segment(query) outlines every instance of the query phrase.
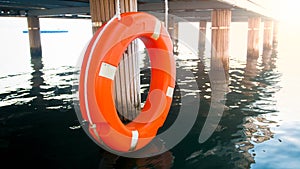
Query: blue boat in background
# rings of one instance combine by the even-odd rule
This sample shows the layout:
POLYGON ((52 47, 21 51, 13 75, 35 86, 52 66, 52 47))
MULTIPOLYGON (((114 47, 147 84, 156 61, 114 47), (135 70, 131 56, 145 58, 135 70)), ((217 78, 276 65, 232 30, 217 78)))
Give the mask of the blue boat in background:
MULTIPOLYGON (((68 33, 68 30, 41 30, 40 33, 68 33)), ((23 31, 23 33, 28 33, 28 30, 24 30, 26 31, 23 31)))

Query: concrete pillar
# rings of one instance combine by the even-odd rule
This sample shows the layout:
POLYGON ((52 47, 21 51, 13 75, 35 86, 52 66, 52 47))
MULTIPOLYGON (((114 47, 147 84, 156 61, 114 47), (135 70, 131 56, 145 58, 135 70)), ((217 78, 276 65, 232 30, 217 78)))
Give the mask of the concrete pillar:
POLYGON ((36 16, 29 16, 31 17, 27 17, 28 29, 29 39, 30 47, 31 57, 35 58, 37 57, 41 57, 42 55, 41 41, 40 34, 40 29, 39 18, 36 16))
POLYGON ((265 21, 264 22, 264 29, 263 44, 263 48, 264 50, 271 49, 272 49, 273 39, 273 21, 271 20, 267 20, 265 21))
POLYGON ((198 45, 198 49, 199 55, 201 58, 204 54, 205 49, 206 37, 206 33, 207 21, 206 21, 202 20, 204 21, 200 21, 199 26, 199 30, 198 45))
MULTIPOLYGON (((127 49, 124 53, 123 58, 120 63, 117 71, 115 77, 115 102, 117 110, 123 122, 129 121, 135 118, 140 111, 141 107, 140 88, 140 73, 138 60, 137 55, 137 42, 135 41, 129 45, 127 49)), ((94 34, 99 28, 104 23, 108 21, 115 15, 116 7, 116 0, 90 0, 90 5, 91 17, 93 28, 94 34)), ((121 13, 128 12, 137 11, 137 0, 120 0, 121 13)))
POLYGON ((256 17, 254 18, 249 18, 248 21, 248 35, 247 54, 247 58, 252 59, 257 59, 259 56, 259 41, 260 39, 259 34, 260 30, 261 18, 260 17, 256 17))

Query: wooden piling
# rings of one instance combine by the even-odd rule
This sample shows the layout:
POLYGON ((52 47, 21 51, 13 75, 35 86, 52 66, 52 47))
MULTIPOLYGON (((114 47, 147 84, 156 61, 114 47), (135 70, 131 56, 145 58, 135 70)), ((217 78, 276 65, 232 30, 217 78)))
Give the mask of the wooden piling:
POLYGON ((272 49, 273 37, 273 21, 271 20, 267 20, 265 21, 264 22, 264 29, 263 44, 263 48, 264 50, 271 49, 272 49))
POLYGON ((279 24, 278 22, 274 21, 273 24, 273 47, 276 47, 278 44, 278 38, 279 24))
POLYGON ((206 39, 206 33, 207 21, 202 20, 201 22, 200 20, 199 27, 199 31, 198 44, 198 48, 199 56, 202 57, 204 56, 205 47, 206 39))
POLYGON ((175 35, 174 37, 175 31, 175 18, 172 16, 171 15, 168 19, 168 26, 167 24, 168 28, 168 31, 170 36, 172 40, 173 42, 174 40, 175 35))
MULTIPOLYGON (((115 102, 116 108, 119 113, 121 119, 125 122, 134 119, 140 111, 141 107, 140 102, 140 75, 139 64, 137 56, 137 42, 135 41, 130 44, 125 52, 124 51, 123 57, 119 65, 116 73, 114 82, 115 102)), ((101 25, 106 22, 116 14, 116 9, 117 5, 116 0, 90 0, 90 7, 92 24, 94 33, 98 30, 101 25)), ((120 0, 121 13, 128 12, 137 11, 137 0, 120 0)))
POLYGON ((259 57, 259 44, 260 36, 259 38, 260 30, 261 18, 259 17, 248 18, 248 36, 247 53, 247 58, 256 59, 259 57))
POLYGON ((174 23, 174 30, 173 45, 173 53, 177 55, 179 54, 179 48, 178 44, 179 40, 178 38, 179 34, 179 23, 180 22, 176 21, 174 23))
POLYGON ((176 22, 176 20, 174 16, 170 16, 168 22, 168 31, 173 43, 173 52, 175 55, 178 51, 178 22, 176 22))
POLYGON ((212 28, 211 26, 212 32, 212 44, 211 65, 211 69, 218 70, 224 70, 227 75, 229 68, 229 35, 231 20, 231 10, 227 9, 223 9, 221 10, 213 10, 212 13, 212 28))
POLYGON ((31 57, 35 58, 37 57, 41 57, 42 55, 41 41, 40 34, 40 29, 39 18, 36 16, 29 16, 31 17, 27 17, 28 29, 29 38, 30 48, 31 57))

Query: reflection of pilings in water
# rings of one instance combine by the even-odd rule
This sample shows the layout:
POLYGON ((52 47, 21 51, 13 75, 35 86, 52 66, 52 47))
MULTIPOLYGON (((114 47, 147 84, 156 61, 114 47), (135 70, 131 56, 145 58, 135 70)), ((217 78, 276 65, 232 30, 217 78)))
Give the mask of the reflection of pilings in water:
POLYGON ((266 49, 264 50, 263 51, 262 58, 262 62, 263 70, 266 71, 271 69, 271 66, 274 65, 269 62, 272 62, 271 58, 272 54, 272 50, 270 49, 266 49))
MULTIPOLYGON (((269 119, 263 114, 258 114, 256 113, 270 112, 274 111, 268 107, 273 104, 272 101, 272 94, 275 94, 273 89, 269 91, 268 88, 277 88, 274 86, 273 79, 274 78, 271 71, 275 68, 276 57, 277 51, 265 48, 263 51, 262 60, 262 69, 260 72, 257 68, 257 60, 247 60, 247 64, 245 70, 245 81, 249 82, 253 82, 255 77, 260 78, 256 83, 252 83, 249 87, 253 88, 252 94, 254 93, 259 94, 266 93, 270 98, 265 101, 268 108, 264 109, 263 105, 257 104, 254 102, 263 100, 263 98, 259 99, 253 97, 261 97, 261 96, 252 96, 254 101, 252 106, 248 101, 248 112, 251 116, 244 118, 242 126, 242 133, 246 140, 236 142, 235 145, 238 151, 248 159, 253 162, 255 162, 255 153, 253 142, 257 143, 261 143, 271 139, 274 137, 274 133, 271 130, 271 126, 278 123, 269 119)), ((243 94, 246 95, 251 92, 245 92, 244 90, 243 94)), ((247 100, 251 101, 249 98, 247 100)), ((264 94, 262 97, 266 95, 264 94)))
POLYGON ((248 163, 255 163, 255 151, 249 151, 254 148, 254 146, 251 142, 260 143, 264 142, 268 140, 269 140, 274 137, 274 133, 271 130, 269 125, 276 122, 271 121, 261 115, 260 115, 256 117, 246 117, 242 125, 242 132, 245 138, 245 140, 236 142, 235 144, 236 150, 244 157, 240 160, 236 162, 235 163, 239 166, 244 166, 243 168, 250 168, 245 166, 245 164, 248 163), (243 163, 240 162, 243 161, 243 163))
POLYGON ((244 77, 242 81, 242 85, 250 92, 242 93, 248 95, 252 95, 254 91, 253 92, 253 87, 257 86, 257 85, 254 81, 254 79, 258 74, 259 71, 257 67, 257 59, 248 58, 247 61, 246 66, 244 70, 244 77))
POLYGON ((262 62, 263 70, 265 71, 270 70, 274 70, 272 69, 276 68, 276 63, 277 53, 277 49, 275 47, 277 46, 273 46, 273 48, 271 49, 267 49, 263 50, 262 58, 262 62))
MULTIPOLYGON (((241 74, 242 70, 235 71, 232 77, 232 84, 235 90, 227 95, 228 99, 228 106, 233 107, 229 111, 228 115, 222 117, 222 121, 217 125, 219 125, 212 138, 201 146, 197 152, 193 152, 188 158, 187 162, 196 167, 202 163, 210 159, 216 159, 229 160, 223 165, 227 168, 250 168, 251 164, 255 162, 255 150, 251 150, 254 146, 252 142, 260 143, 272 138, 273 134, 271 130, 270 125, 276 124, 276 122, 269 120, 265 115, 256 115, 259 113, 255 110, 251 110, 250 106, 257 101, 261 100, 256 97, 260 97, 266 89, 261 87, 262 83, 260 79, 265 77, 257 76, 264 72, 260 71, 257 59, 248 58, 246 67, 244 69, 244 74, 241 74), (245 116, 249 113, 251 117, 245 116), (240 102, 239 104, 235 104, 236 102, 240 102)), ((212 83, 212 88, 216 88, 218 84, 212 83)), ((268 76, 266 81, 269 81, 268 76)), ((268 62, 271 64, 275 62, 268 62)), ((216 167, 214 166, 209 168, 216 167)), ((272 65, 270 65, 271 69, 272 65)), ((273 91, 266 91, 269 92, 273 91)))
MULTIPOLYGON (((131 158, 119 156, 115 154, 113 154, 104 150, 100 150, 101 158, 99 165, 99 169, 125 169, 142 168, 169 169, 173 166, 174 158, 171 151, 163 151, 163 153, 153 156, 141 158, 131 158)), ((141 154, 150 154, 160 150, 157 149, 163 149, 165 148, 162 143, 156 143, 158 142, 150 144, 148 146, 143 149, 141 154)))
POLYGON ((42 77, 44 73, 41 70, 43 69, 43 65, 41 57, 32 57, 31 60, 31 66, 33 69, 31 81, 32 83, 31 82, 32 89, 30 90, 30 94, 37 97, 36 98, 35 100, 34 98, 34 102, 39 103, 43 100, 43 95, 41 93, 41 88, 40 86, 44 84, 44 78, 42 77))

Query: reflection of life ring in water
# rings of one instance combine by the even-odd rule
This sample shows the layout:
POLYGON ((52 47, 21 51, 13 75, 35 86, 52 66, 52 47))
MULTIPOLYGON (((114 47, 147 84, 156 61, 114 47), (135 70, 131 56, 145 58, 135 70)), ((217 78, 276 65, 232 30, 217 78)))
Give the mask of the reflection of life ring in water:
POLYGON ((123 13, 120 20, 115 18, 110 21, 99 29, 94 36, 88 46, 83 59, 80 75, 79 88, 79 96, 81 113, 83 120, 89 123, 88 133, 98 143, 112 150, 123 152, 134 151, 142 148, 148 144, 156 135, 158 130, 163 124, 166 118, 171 105, 173 92, 175 85, 175 61, 173 57, 173 52, 172 43, 168 33, 159 20, 153 16, 146 13, 139 12, 123 13), (151 79, 149 92, 144 107, 138 116, 128 124, 124 125, 119 118, 115 107, 113 91, 114 75, 123 53, 131 42, 137 38, 141 39, 147 49, 149 55, 151 67, 151 79))

